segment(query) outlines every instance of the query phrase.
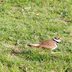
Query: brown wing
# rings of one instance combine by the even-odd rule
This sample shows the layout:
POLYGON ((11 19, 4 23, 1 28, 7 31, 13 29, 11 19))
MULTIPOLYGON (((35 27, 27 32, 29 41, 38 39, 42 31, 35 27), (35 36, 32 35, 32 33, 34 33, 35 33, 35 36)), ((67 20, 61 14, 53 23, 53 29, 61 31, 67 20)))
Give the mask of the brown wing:
POLYGON ((40 47, 45 48, 55 48, 56 47, 56 43, 52 40, 47 40, 45 41, 44 41, 40 43, 40 47))

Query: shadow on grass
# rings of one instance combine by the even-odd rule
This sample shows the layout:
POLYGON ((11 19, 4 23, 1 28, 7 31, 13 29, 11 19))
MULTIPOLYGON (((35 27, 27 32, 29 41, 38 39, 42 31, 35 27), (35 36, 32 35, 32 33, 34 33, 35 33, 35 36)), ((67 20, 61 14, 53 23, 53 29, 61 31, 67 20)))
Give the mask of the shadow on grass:
POLYGON ((25 51, 17 52, 13 51, 12 54, 14 54, 20 57, 30 61, 40 61, 38 62, 44 61, 48 61, 53 60, 51 61, 56 61, 62 58, 61 57, 60 55, 52 54, 49 52, 45 54, 46 53, 41 54, 43 53, 39 53, 34 51, 28 50, 23 50, 25 51))

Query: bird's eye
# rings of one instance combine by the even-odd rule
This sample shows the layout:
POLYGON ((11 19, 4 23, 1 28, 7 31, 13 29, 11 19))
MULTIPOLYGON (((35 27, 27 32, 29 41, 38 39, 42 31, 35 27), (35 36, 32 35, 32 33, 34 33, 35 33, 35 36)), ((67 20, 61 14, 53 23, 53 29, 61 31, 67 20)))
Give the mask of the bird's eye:
POLYGON ((55 37, 55 39, 59 40, 61 38, 55 37))

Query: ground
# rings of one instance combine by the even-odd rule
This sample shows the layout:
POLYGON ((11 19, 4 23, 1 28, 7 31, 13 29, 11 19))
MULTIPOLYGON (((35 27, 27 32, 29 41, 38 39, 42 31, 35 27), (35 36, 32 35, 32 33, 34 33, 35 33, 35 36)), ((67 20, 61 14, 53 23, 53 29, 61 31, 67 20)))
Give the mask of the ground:
POLYGON ((1 0, 0 3, 0 72, 72 72, 72 0, 1 0), (50 39, 58 35, 62 38, 62 42, 58 44, 58 49, 54 51, 54 53, 53 54, 49 52, 50 51, 46 49, 32 48, 27 46, 27 44, 32 43, 36 43, 41 41, 44 40, 50 39))

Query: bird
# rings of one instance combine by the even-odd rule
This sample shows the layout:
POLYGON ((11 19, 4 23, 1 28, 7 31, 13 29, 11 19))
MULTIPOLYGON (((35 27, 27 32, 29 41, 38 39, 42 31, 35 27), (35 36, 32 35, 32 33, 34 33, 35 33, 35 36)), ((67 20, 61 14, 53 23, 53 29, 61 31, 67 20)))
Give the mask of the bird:
POLYGON ((33 44, 28 44, 29 47, 33 47, 40 48, 45 48, 50 50, 54 50, 59 46, 57 45, 60 41, 61 43, 61 38, 57 37, 54 37, 54 38, 47 40, 37 43, 33 44))

